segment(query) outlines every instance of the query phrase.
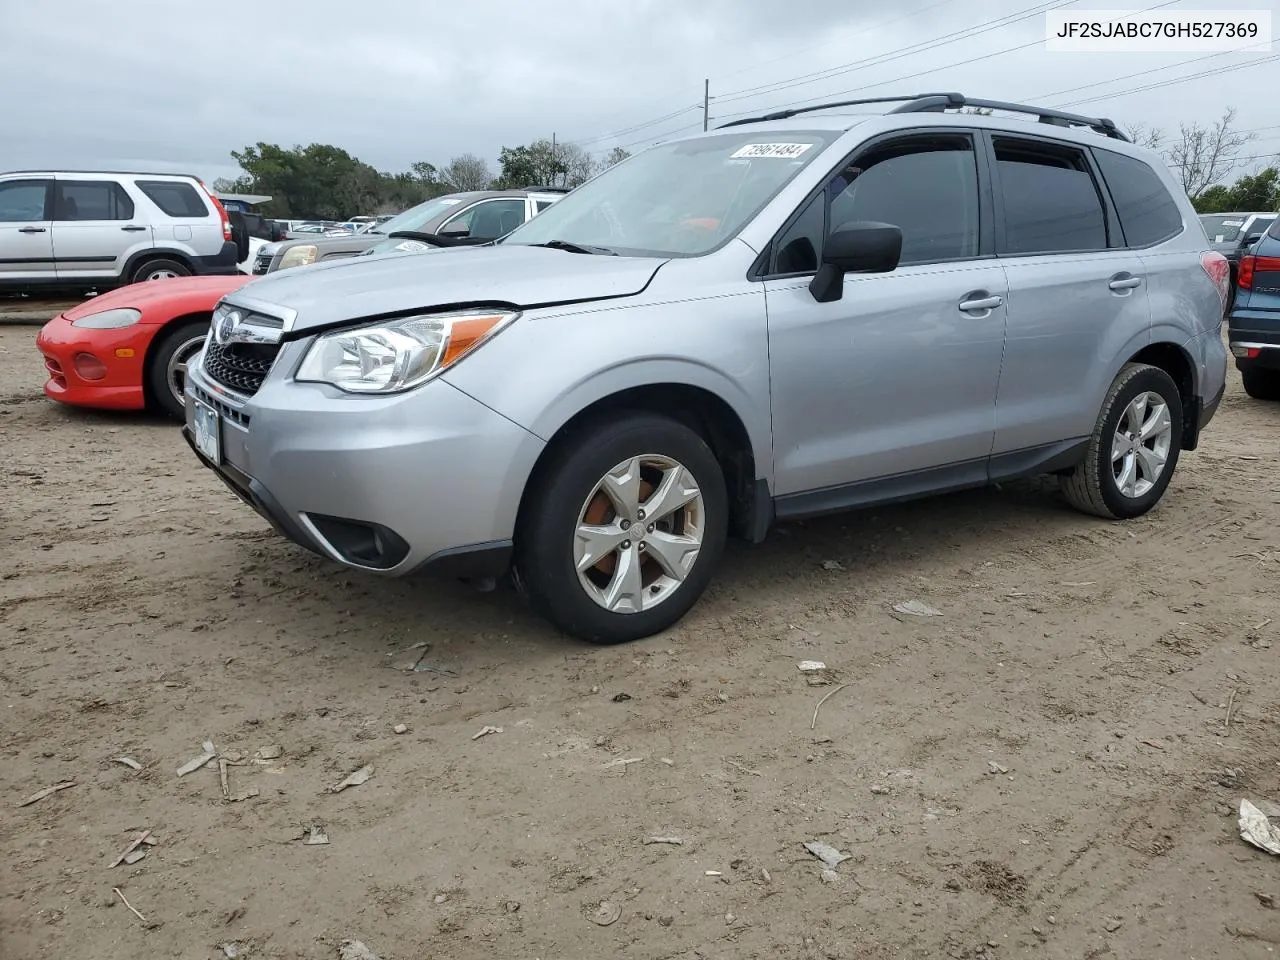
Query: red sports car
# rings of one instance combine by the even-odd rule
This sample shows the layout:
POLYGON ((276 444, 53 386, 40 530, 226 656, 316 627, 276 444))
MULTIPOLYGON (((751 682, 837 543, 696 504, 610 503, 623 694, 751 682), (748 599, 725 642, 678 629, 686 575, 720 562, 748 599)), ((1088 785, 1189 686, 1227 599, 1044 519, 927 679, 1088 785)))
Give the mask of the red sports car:
POLYGON ((122 410, 157 409, 181 420, 183 413, 186 364, 201 347, 208 331, 212 310, 221 297, 254 279, 247 275, 172 278, 132 284, 92 298, 54 318, 45 325, 36 339, 49 375, 43 391, 52 399, 68 404, 122 410))

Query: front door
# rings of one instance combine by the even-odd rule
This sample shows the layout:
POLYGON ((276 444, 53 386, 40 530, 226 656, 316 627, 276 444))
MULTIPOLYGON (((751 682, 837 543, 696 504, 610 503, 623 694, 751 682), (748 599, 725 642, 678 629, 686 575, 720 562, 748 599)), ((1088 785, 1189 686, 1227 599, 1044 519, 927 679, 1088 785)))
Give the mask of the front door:
POLYGON ((876 142, 851 159, 776 238, 765 284, 768 309, 776 490, 779 516, 851 505, 864 499, 903 496, 941 487, 984 482, 995 426, 995 397, 1004 342, 1006 283, 1001 264, 988 256, 991 217, 979 191, 977 141, 971 132, 895 136, 876 142), (826 235, 853 221, 878 221, 900 226, 904 236, 901 263, 891 274, 848 274, 840 301, 817 303, 808 289, 826 235))
POLYGON ((56 277, 52 247, 51 214, 53 181, 49 179, 13 179, 0 182, 0 284, 10 284, 21 281, 53 281, 56 277))
POLYGON ((114 180, 79 180, 57 179, 55 195, 53 233, 53 245, 59 280, 76 279, 112 278, 120 275, 129 256, 134 252, 152 246, 150 224, 135 218, 135 204, 123 187, 114 180))

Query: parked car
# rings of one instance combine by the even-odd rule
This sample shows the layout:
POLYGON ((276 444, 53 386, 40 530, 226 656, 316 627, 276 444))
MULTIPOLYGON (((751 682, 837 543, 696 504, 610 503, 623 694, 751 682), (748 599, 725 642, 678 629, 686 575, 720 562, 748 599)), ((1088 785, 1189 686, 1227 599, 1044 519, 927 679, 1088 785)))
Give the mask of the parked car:
POLYGON ((0 292, 26 292, 56 288, 69 290, 106 289, 132 282, 198 274, 235 274, 238 254, 227 213, 197 177, 166 174, 77 171, 21 171, 0 174, 0 292))
POLYGON ((158 283, 128 285, 88 300, 51 319, 41 330, 35 343, 43 356, 48 377, 43 392, 53 400, 71 405, 120 410, 156 409, 179 419, 182 415, 186 374, 189 362, 207 337, 211 312, 219 299, 253 279, 247 274, 225 276, 180 278, 158 283))
POLYGON ((729 532, 757 542, 775 522, 1038 474, 1057 474, 1068 501, 1087 513, 1118 520, 1146 514, 1164 495, 1182 450, 1193 449, 1221 402, 1227 361, 1220 328, 1227 277, 1225 257, 1210 250, 1183 189, 1155 153, 1130 143, 1111 121, 953 95, 906 98, 887 115, 814 115, 816 111, 884 103, 885 98, 799 108, 654 146, 612 167, 493 244, 468 251, 443 249, 422 260, 384 254, 271 276, 227 296, 214 313, 213 333, 188 378, 187 437, 202 461, 290 539, 349 567, 396 577, 424 569, 486 579, 510 568, 535 609, 569 634, 600 643, 640 638, 676 624, 705 590, 729 532), (945 113, 969 105, 1000 115, 945 113))
POLYGON ((50 399, 70 405, 119 410, 154 409, 181 420, 185 397, 185 378, 190 360, 206 340, 213 308, 223 296, 243 286, 252 276, 242 273, 232 276, 175 278, 159 283, 129 285, 88 300, 46 322, 35 342, 43 357, 47 374, 44 391, 50 399))
POLYGON ((1230 351, 1241 374, 1245 391, 1254 399, 1280 401, 1280 220, 1273 220, 1265 234, 1241 260, 1239 264, 1235 299, 1228 321, 1228 335, 1230 351))
POLYGON ((1242 257, 1260 238, 1276 220, 1277 214, 1273 212, 1238 212, 1228 213, 1201 214, 1199 218, 1210 242, 1210 248, 1225 255, 1230 267, 1230 279, 1233 291, 1236 283, 1238 265, 1242 257))
POLYGON ((510 190, 455 193, 429 200, 362 233, 322 240, 298 239, 270 246, 259 252, 253 268, 255 274, 261 275, 289 268, 351 257, 367 252, 396 248, 405 251, 418 251, 427 247, 454 244, 476 244, 493 240, 528 220, 561 198, 562 193, 547 191, 510 190))

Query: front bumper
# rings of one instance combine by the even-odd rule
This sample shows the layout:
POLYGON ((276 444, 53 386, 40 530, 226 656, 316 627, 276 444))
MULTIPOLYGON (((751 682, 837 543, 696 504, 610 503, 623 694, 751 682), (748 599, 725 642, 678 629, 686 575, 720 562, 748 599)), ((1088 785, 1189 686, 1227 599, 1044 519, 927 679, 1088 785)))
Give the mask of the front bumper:
POLYGON ((46 323, 37 336, 36 345, 43 357, 48 378, 43 387, 45 395, 56 401, 70 405, 119 410, 141 410, 147 405, 143 383, 146 354, 154 329, 140 324, 114 330, 91 330, 74 327, 70 321, 60 315, 46 323), (92 369, 92 360, 101 365, 101 369, 92 369))
MULTIPOLYGON (((389 397, 351 396, 317 384, 302 384, 272 375, 252 399, 239 398, 204 377, 197 361, 189 372, 185 435, 199 459, 286 538, 346 566, 398 577, 426 568, 454 577, 498 576, 509 566, 516 519, 524 486, 544 445, 543 441, 440 379, 405 394, 389 397), (196 450, 193 438, 196 407, 192 399, 214 407, 220 414, 221 462, 213 463, 196 450)), ((276 365, 290 360, 286 347, 276 365)))

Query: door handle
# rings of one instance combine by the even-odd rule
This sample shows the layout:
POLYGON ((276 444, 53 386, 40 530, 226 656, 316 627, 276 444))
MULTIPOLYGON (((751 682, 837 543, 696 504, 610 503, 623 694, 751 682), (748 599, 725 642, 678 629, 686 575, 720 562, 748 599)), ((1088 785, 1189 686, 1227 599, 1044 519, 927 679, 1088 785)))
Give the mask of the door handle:
POLYGON ((47 228, 28 226, 26 226, 18 229, 20 233, 31 234, 43 233, 47 232, 47 228))
POLYGON ((1109 288, 1113 291, 1118 291, 1132 289, 1139 287, 1142 283, 1142 279, 1138 277, 1129 277, 1121 279, 1114 279, 1109 282, 1109 288))
POLYGON ((133 225, 129 225, 121 228, 122 231, 129 232, 139 232, 146 231, 148 228, 144 226, 133 225))
POLYGON ((989 296, 984 298, 967 300, 960 302, 959 309, 964 312, 990 310, 998 307, 1004 302, 1001 296, 989 296))

